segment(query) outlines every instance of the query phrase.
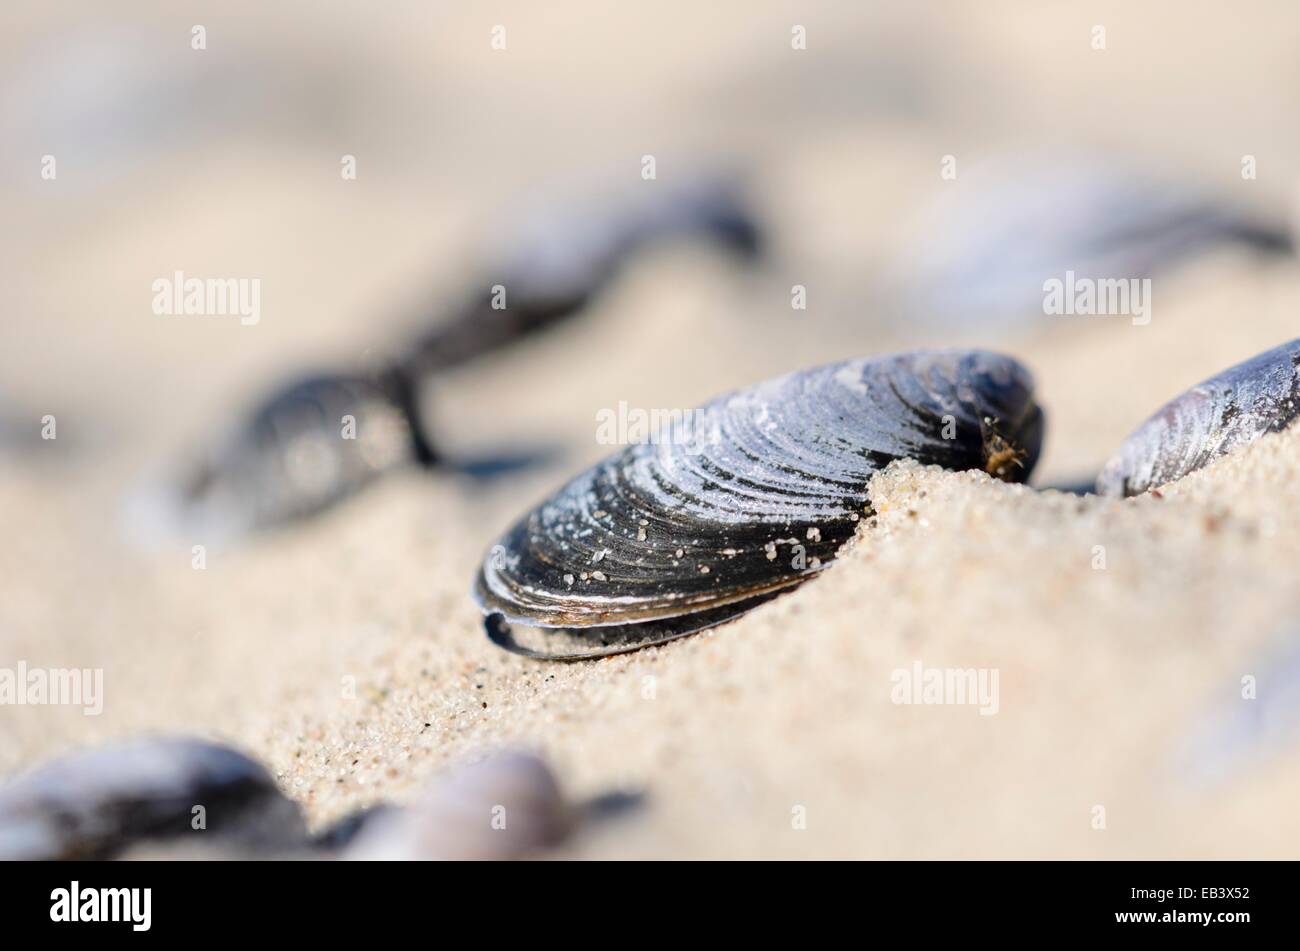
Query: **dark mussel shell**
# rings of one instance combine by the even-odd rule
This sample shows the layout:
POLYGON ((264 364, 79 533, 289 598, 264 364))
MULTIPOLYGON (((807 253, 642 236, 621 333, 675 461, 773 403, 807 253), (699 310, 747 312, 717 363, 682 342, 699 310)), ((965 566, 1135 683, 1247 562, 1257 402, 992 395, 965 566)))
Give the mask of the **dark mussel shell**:
POLYGON ((291 847, 304 838, 306 829, 297 805, 283 796, 267 769, 233 748, 197 738, 164 736, 140 738, 64 755, 0 785, 0 860, 108 859, 144 842, 162 840, 199 842, 215 836, 229 845, 271 850, 291 847), (195 823, 198 807, 202 807, 203 823, 195 823))
POLYGON ((831 562, 869 510, 867 488, 872 475, 897 458, 909 458, 955 470, 981 469, 1015 482, 1027 477, 1039 453, 1043 415, 1033 400, 1031 375, 1012 358, 983 351, 911 352, 839 363, 798 372, 720 397, 692 414, 679 417, 658 439, 626 448, 583 473, 523 518, 488 552, 474 587, 474 596, 487 616, 488 635, 501 646, 531 656, 568 660, 617 653, 661 642, 723 622, 806 580, 831 562), (532 648, 515 640, 510 623, 565 631, 532 648))
POLYGON ((178 488, 169 505, 175 509, 170 521, 210 539, 220 539, 315 514, 352 494, 388 469, 413 461, 432 461, 433 451, 411 422, 412 391, 397 374, 381 372, 368 376, 318 376, 297 381, 267 399, 216 443, 178 488))
POLYGON ((1264 434, 1288 428, 1300 411, 1300 338, 1260 354, 1194 386, 1164 405, 1124 441, 1097 478, 1097 494, 1116 496, 1132 496, 1183 477, 1231 451, 1251 443, 1264 434))
POLYGON ((963 174, 964 186, 939 190, 936 200, 903 229, 890 283, 907 315, 926 322, 958 318, 990 326, 1043 315, 1044 281, 1073 271, 1078 277, 1099 280, 1121 275, 1140 279, 1171 270, 1216 249, 1235 245, 1266 257, 1293 253, 1291 236, 1285 222, 1219 201, 1186 182, 1168 181, 1146 169, 1122 166, 1110 156, 1076 159, 1054 153, 1028 154, 982 163, 963 174))
POLYGON ((625 189, 580 200, 570 196, 560 203, 544 202, 494 242, 494 252, 482 263, 469 295, 461 307, 410 342, 400 361, 401 368, 414 379, 459 365, 552 326, 579 313, 613 282, 622 268, 644 250, 688 239, 707 241, 734 254, 737 259, 751 263, 762 252, 762 232, 744 190, 723 178, 704 177, 662 190, 625 189), (507 294, 508 306, 498 309, 492 305, 493 287, 499 285, 507 294))

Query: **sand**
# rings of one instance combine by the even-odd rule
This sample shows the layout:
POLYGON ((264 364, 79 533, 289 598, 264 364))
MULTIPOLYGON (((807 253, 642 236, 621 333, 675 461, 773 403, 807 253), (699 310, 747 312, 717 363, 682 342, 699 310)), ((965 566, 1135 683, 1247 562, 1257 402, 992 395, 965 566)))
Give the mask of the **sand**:
MULTIPOLYGON (((1151 324, 1041 316, 989 328, 955 316, 927 325, 893 322, 871 281, 904 214, 936 193, 939 155, 994 157, 1037 145, 1111 147, 1250 206, 1285 208, 1300 155, 1292 84, 1278 81, 1298 19, 1286 6, 1263 6, 1222 36, 1214 18, 1172 18, 1173 5, 1073 13, 1018 4, 854 11, 810 6, 808 60, 789 60, 790 11, 596 15, 585 5, 546 18, 526 5, 504 8, 512 49, 491 61, 486 16, 457 10, 442 20, 412 3, 364 20, 333 10, 285 26, 239 6, 219 24, 212 65, 268 81, 248 64, 293 61, 310 79, 294 126, 257 95, 213 127, 178 114, 176 135, 139 131, 105 182, 77 171, 78 136, 67 135, 57 196, 9 182, 16 223, 6 273, 14 311, 0 355, 7 417, 59 416, 59 440, 1 456, 0 663, 104 668, 103 715, 53 707, 0 707, 0 775, 69 749, 148 731, 191 732, 237 744, 266 763, 316 828, 369 802, 409 799, 440 767, 502 745, 541 749, 575 796, 644 789, 644 809, 573 839, 562 857, 1171 857, 1297 855, 1300 770, 1285 661, 1297 648, 1300 432, 1271 437, 1151 497, 1119 502, 1042 490, 1092 476, 1127 432, 1178 390, 1296 334, 1300 268, 1224 250, 1157 277, 1151 324), (1031 488, 899 463, 872 481, 873 520, 837 565, 803 588, 717 630, 628 656, 574 666, 526 662, 489 645, 467 591, 480 557, 516 515, 607 449, 595 443, 595 413, 604 406, 689 407, 731 387, 843 357, 937 345, 990 347, 1014 354, 1034 370, 1050 433, 1031 488), (634 175, 646 150, 660 154, 660 174, 744 158, 775 240, 765 267, 748 273, 703 248, 674 248, 639 261, 578 322, 429 385, 437 438, 455 454, 542 444, 559 450, 551 464, 488 484, 445 473, 401 472, 317 520, 209 552, 204 571, 191 568, 191 538, 143 550, 123 534, 124 501, 142 481, 188 453, 275 381, 304 368, 358 359, 401 336, 426 298, 452 299, 479 249, 541 183, 634 175), (162 319, 149 312, 149 281, 176 270, 263 277, 266 315, 258 326, 162 319), (896 671, 936 668, 998 671, 998 708, 893 703, 896 671), (1111 48, 1094 56, 1085 42, 1094 19, 1108 23, 1111 48), (341 153, 359 154, 359 179, 342 187, 336 171, 341 153), (1242 184, 1239 157, 1260 154, 1260 180, 1242 184), (808 285, 810 309, 790 311, 790 284, 808 285), (1242 700, 1242 677, 1258 679, 1258 700, 1242 700)), ((6 43, 26 56, 51 24, 7 11, 6 43)), ((183 23, 141 14, 124 27, 147 46, 183 23)))

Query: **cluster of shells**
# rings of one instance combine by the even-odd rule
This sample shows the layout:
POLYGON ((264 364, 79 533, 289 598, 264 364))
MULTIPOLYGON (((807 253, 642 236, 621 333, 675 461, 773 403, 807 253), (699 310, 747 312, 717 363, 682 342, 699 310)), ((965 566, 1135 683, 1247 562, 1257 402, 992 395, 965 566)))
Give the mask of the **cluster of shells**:
POLYGON ((596 195, 538 211, 493 244, 465 291, 439 319, 425 318, 407 338, 393 342, 362 364, 305 374, 275 387, 232 425, 223 425, 198 454, 161 485, 145 486, 132 513, 134 521, 221 541, 310 517, 338 504, 399 467, 413 466, 474 475, 485 470, 510 470, 528 458, 494 459, 487 466, 446 456, 429 427, 420 391, 440 374, 508 346, 578 315, 613 281, 626 262, 656 245, 686 240, 711 242, 743 262, 753 261, 760 247, 760 231, 737 188, 728 181, 704 175, 654 195, 596 195), (353 436, 340 438, 340 420, 349 420, 353 436))
MULTIPOLYGON (((872 475, 897 458, 1024 482, 1037 462, 1044 426, 1030 372, 1010 356, 975 350, 906 353, 845 361, 789 374, 714 399, 648 443, 629 447, 581 473, 522 517, 491 546, 472 585, 493 643, 538 658, 574 660, 634 650, 726 622, 804 583, 830 566, 870 509, 867 492, 872 475)), ((503 347, 582 311, 633 255, 658 242, 707 239, 751 261, 764 243, 754 214, 730 181, 706 178, 647 198, 589 202, 575 212, 541 214, 493 252, 461 306, 401 344, 381 366, 304 377, 279 388, 211 449, 169 498, 170 518, 213 539, 300 519, 334 505, 399 465, 456 468, 426 428, 419 393, 428 377, 503 347), (511 289, 509 307, 492 306, 481 291, 498 280, 511 289), (352 419, 360 439, 337 439, 338 419, 352 419)), ((981 193, 982 206, 949 208, 923 231, 928 254, 909 253, 899 299, 932 312, 1024 312, 1005 289, 1033 287, 1067 260, 1083 274, 1149 273, 1227 241, 1269 253, 1290 253, 1294 242, 1276 224, 1248 219, 1194 195, 1160 189, 1102 166, 1062 175, 1054 162, 1051 175, 1017 179, 981 193), (1053 228, 1042 228, 1043 208, 1052 209, 1053 228)), ((1128 438, 1101 472, 1094 489, 1102 495, 1133 495, 1171 481, 1292 422, 1296 415, 1298 344, 1292 341, 1229 369, 1171 400, 1128 438)))
POLYGON ((139 738, 56 758, 0 785, 0 860, 87 860, 174 855, 235 858, 300 857, 354 859, 511 859, 537 854, 563 843, 569 836, 639 804, 639 794, 611 792, 586 801, 566 796, 549 765, 535 753, 505 749, 443 771, 404 807, 383 803, 363 808, 310 836, 298 805, 282 793, 267 769, 232 747, 201 739, 177 736, 139 738))
MULTIPOLYGON (((1028 370, 1012 357, 979 350, 942 350, 847 360, 790 374, 722 395, 649 443, 630 446, 577 475, 520 518, 490 547, 472 585, 492 642, 536 659, 577 660, 637 650, 727 622, 809 581, 831 566, 872 510, 867 492, 873 475, 900 458, 1022 483, 1037 463, 1046 423, 1028 370)), ((262 528, 319 513, 401 464, 452 466, 425 427, 417 393, 426 378, 578 313, 637 248, 679 236, 706 237, 750 259, 760 245, 758 228, 732 191, 708 182, 654 203, 578 216, 568 229, 548 220, 489 265, 452 318, 411 338, 383 365, 304 377, 279 388, 211 449, 171 493, 175 518, 217 534, 262 528), (500 279, 512 288, 509 309, 486 306, 480 290, 500 279), (352 418, 362 439, 341 442, 333 429, 340 418, 352 418)), ((553 847, 585 824, 636 802, 619 792, 584 803, 568 799, 544 761, 525 753, 502 753, 439 775, 409 806, 372 805, 311 836, 298 806, 283 795, 266 768, 238 751, 203 740, 146 738, 57 759, 0 786, 0 859, 110 858, 166 843, 218 848, 227 854, 372 858, 512 858, 553 847)), ((1041 229, 1004 214, 1005 233, 988 236, 981 209, 965 216, 981 225, 975 238, 944 225, 955 254, 931 256, 919 282, 971 307, 984 300, 1005 311, 1004 288, 1029 285, 1002 267, 1046 272, 1085 249, 1106 249, 1083 273, 1124 273, 1113 260, 1148 262, 1139 273, 1225 236, 1268 250, 1290 250, 1290 239, 1174 197, 1155 202, 1145 186, 1136 193, 1081 188, 1068 205, 1061 247, 1044 246, 1041 229)), ((1154 489, 1293 423, 1300 411, 1300 339, 1240 363, 1170 399, 1124 441, 1095 480, 1097 494, 1128 497, 1154 489)), ((1043 196, 1037 192, 998 206, 1037 210, 1043 196)))
MULTIPOLYGON (((1037 460, 1045 426, 1030 372, 1009 355, 956 350, 906 353, 846 361, 797 372, 718 397, 645 444, 631 446, 579 474, 522 517, 491 546, 472 585, 492 642, 530 657, 573 660, 629 651, 723 623, 804 583, 830 566, 870 509, 867 492, 872 475, 898 458, 1025 482, 1037 460)), ((708 177, 663 192, 591 202, 538 215, 492 252, 463 302, 449 317, 403 341, 381 366, 304 377, 280 387, 209 451, 170 494, 168 519, 216 539, 303 518, 330 507, 402 464, 469 471, 463 460, 449 459, 427 429, 419 395, 425 380, 582 312, 630 258, 656 243, 703 238, 753 261, 764 242, 756 217, 732 181, 708 177), (499 281, 510 290, 509 306, 497 308, 481 292, 499 281), (336 438, 339 419, 352 419, 358 439, 336 438)), ((1067 260, 1083 274, 1149 273, 1227 241, 1270 253, 1290 253, 1294 244, 1284 229, 1100 166, 1064 174, 1051 162, 1052 174, 1015 180, 980 193, 982 206, 949 208, 922 230, 927 254, 908 253, 898 298, 932 312, 1024 312, 1005 289, 1033 287, 1067 260), (1052 210, 1053 228, 1042 228, 1043 208, 1052 210)), ((1120 447, 1095 482, 1099 494, 1129 496, 1172 481, 1296 418, 1298 344, 1292 341, 1196 385, 1161 408, 1120 447)))
MULTIPOLYGON (((872 514, 867 492, 872 475, 894 460, 908 458, 953 470, 982 470, 1001 480, 1024 481, 1037 461, 1044 424, 1029 371, 1012 358, 987 351, 909 352, 827 365, 770 380, 710 401, 696 416, 707 420, 652 443, 630 446, 577 476, 510 527, 481 565, 473 590, 493 642, 529 657, 568 660, 605 656, 656 644, 729 620, 808 580, 831 564, 862 518, 872 514), (521 627, 535 632, 531 641, 516 633, 521 627)), ((1098 494, 1127 497, 1172 481, 1293 422, 1300 406, 1300 339, 1247 360, 1189 389, 1162 406, 1123 443, 1096 480, 1098 494)))

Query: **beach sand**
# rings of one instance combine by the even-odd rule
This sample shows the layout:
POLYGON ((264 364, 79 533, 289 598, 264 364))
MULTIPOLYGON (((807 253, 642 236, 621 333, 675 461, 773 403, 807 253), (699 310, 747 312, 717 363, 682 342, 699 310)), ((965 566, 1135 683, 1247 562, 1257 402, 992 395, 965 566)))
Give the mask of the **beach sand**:
MULTIPOLYGON (((316 829, 369 802, 407 800, 442 767, 502 746, 541 750, 573 796, 644 790, 643 808, 577 836, 555 854, 567 857, 1295 857, 1300 851, 1300 736, 1286 660, 1300 650, 1300 431, 1271 436, 1154 495, 1121 502, 1043 489, 1090 479, 1127 433, 1181 389, 1296 335, 1300 268, 1225 249, 1155 278, 1151 322, 1042 316, 989 328, 955 314, 925 325, 891 321, 871 281, 906 213, 937 192, 940 155, 995 157, 1025 146, 1116 147, 1253 208, 1286 208, 1300 161, 1294 83, 1280 82, 1300 18, 1281 4, 1242 19, 1228 37, 1172 4, 1077 13, 1018 4, 847 12, 839 4, 809 7, 807 61, 789 61, 790 10, 598 14, 586 4, 552 17, 515 5, 496 18, 453 11, 442 22, 412 3, 365 18, 321 12, 294 42, 249 7, 224 14, 208 54, 242 65, 273 49, 327 75, 331 51, 348 53, 350 110, 325 111, 293 140, 239 116, 215 132, 193 123, 157 155, 149 143, 107 183, 85 183, 70 136, 57 197, 9 184, 18 223, 6 272, 19 319, 6 319, 0 369, 13 414, 57 414, 59 440, 1 456, 0 664, 104 669, 103 715, 66 707, 0 707, 0 776, 64 751, 144 732, 189 732, 230 742, 265 762, 316 829), (981 346, 1012 353, 1034 371, 1049 435, 1030 487, 896 463, 871 482, 872 518, 843 557, 814 581, 726 626, 658 648, 591 663, 556 666, 513 657, 488 644, 467 590, 484 552, 517 515, 609 449, 595 442, 596 411, 609 406, 681 407, 800 366, 921 346, 981 346), (135 544, 126 502, 143 481, 179 460, 278 381, 304 368, 353 361, 402 337, 425 290, 451 300, 483 243, 510 225, 514 198, 552 180, 637 176, 642 154, 657 152, 661 177, 716 161, 747 167, 774 240, 763 268, 745 271, 703 247, 669 248, 634 263, 584 315, 551 333, 429 384, 435 435, 453 456, 543 444, 558 450, 549 464, 487 483, 446 472, 399 472, 315 520, 208 551, 204 570, 192 568, 191 537, 135 544), (150 281, 175 270, 262 277, 263 319, 256 327, 151 314, 150 281), (915 666, 997 671, 997 707, 894 703, 898 674, 915 666), (500 18, 512 43, 497 67, 487 33, 500 18), (1093 54, 1086 40, 1094 19, 1109 24, 1110 49, 1093 54), (357 182, 337 180, 341 153, 359 154, 357 182), (1239 157, 1259 153, 1260 179, 1242 183, 1239 157), (790 310, 793 283, 809 287, 808 311, 790 310), (1258 681, 1257 700, 1243 699, 1243 676, 1258 681)), ((6 13, 15 50, 33 49, 49 21, 6 13)), ((131 27, 146 45, 189 22, 141 18, 131 27)))

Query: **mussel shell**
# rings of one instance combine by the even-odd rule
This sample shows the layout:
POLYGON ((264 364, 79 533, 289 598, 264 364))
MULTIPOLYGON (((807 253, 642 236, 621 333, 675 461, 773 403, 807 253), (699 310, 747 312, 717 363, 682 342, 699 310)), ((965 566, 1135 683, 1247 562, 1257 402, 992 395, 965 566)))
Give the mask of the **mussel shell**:
POLYGON ((790 374, 719 398, 680 419, 656 441, 629 446, 578 476, 523 518, 487 553, 473 592, 484 612, 503 616, 488 625, 495 642, 520 652, 551 656, 550 650, 524 648, 513 642, 502 621, 548 628, 588 628, 600 653, 611 653, 665 640, 733 617, 774 593, 796 585, 830 563, 868 510, 867 487, 872 475, 893 460, 906 457, 956 470, 997 468, 1004 479, 1023 480, 1036 460, 1042 436, 1042 413, 1033 401, 1031 375, 1012 358, 981 351, 936 351, 848 361, 790 374))
POLYGON ((1194 386, 1164 405, 1126 439, 1116 454, 1107 463, 1096 481, 1098 495, 1132 496, 1183 477, 1227 453, 1251 443, 1265 433, 1285 430, 1300 412, 1300 338, 1260 354, 1194 386))
POLYGON ((982 163, 962 173, 963 186, 945 189, 904 228, 889 283, 908 316, 928 323, 962 321, 993 325, 1043 316, 1043 281, 1073 271, 1077 278, 1099 280, 1121 275, 1141 279, 1170 269, 1221 246, 1238 246, 1268 255, 1292 252, 1291 240, 1285 224, 1218 201, 1187 183, 1170 182, 1141 168, 1123 167, 1108 155, 1078 161, 1055 153, 1031 154, 982 163))
POLYGON ((322 375, 302 378, 269 395, 218 439, 170 489, 152 502, 169 533, 184 531, 205 541, 218 541, 314 515, 359 491, 379 475, 399 465, 426 461, 433 456, 421 433, 415 431, 406 388, 398 384, 394 375, 379 373, 372 375, 322 375))
POLYGON ((358 860, 508 860, 532 855, 562 842, 572 831, 581 813, 566 797, 547 761, 533 753, 515 750, 497 751, 475 762, 463 763, 437 776, 410 806, 381 813, 364 824, 348 847, 346 858, 358 860))
POLYGON ((610 285, 627 262, 649 248, 682 240, 707 241, 750 263, 762 252, 762 232, 743 187, 712 175, 662 190, 620 188, 611 194, 587 194, 543 201, 492 242, 494 251, 483 263, 466 301, 447 319, 419 334, 400 359, 406 374, 417 379, 461 364, 514 343, 576 315, 610 285), (499 307, 494 300, 497 285, 506 291, 507 306, 499 307))
POLYGON ((761 233, 745 190, 721 176, 704 176, 659 190, 620 187, 615 192, 539 202, 501 241, 485 274, 505 283, 513 299, 511 307, 585 298, 596 292, 631 256, 648 247, 690 237, 709 240, 747 259, 758 255, 761 245, 761 233))
POLYGON ((219 835, 223 840, 253 848, 291 847, 305 837, 305 827, 297 806, 284 797, 265 768, 236 749, 190 737, 145 737, 64 755, 0 785, 0 860, 104 859, 147 840, 206 838, 219 835), (200 830, 194 826, 195 806, 203 806, 204 823, 200 830))

